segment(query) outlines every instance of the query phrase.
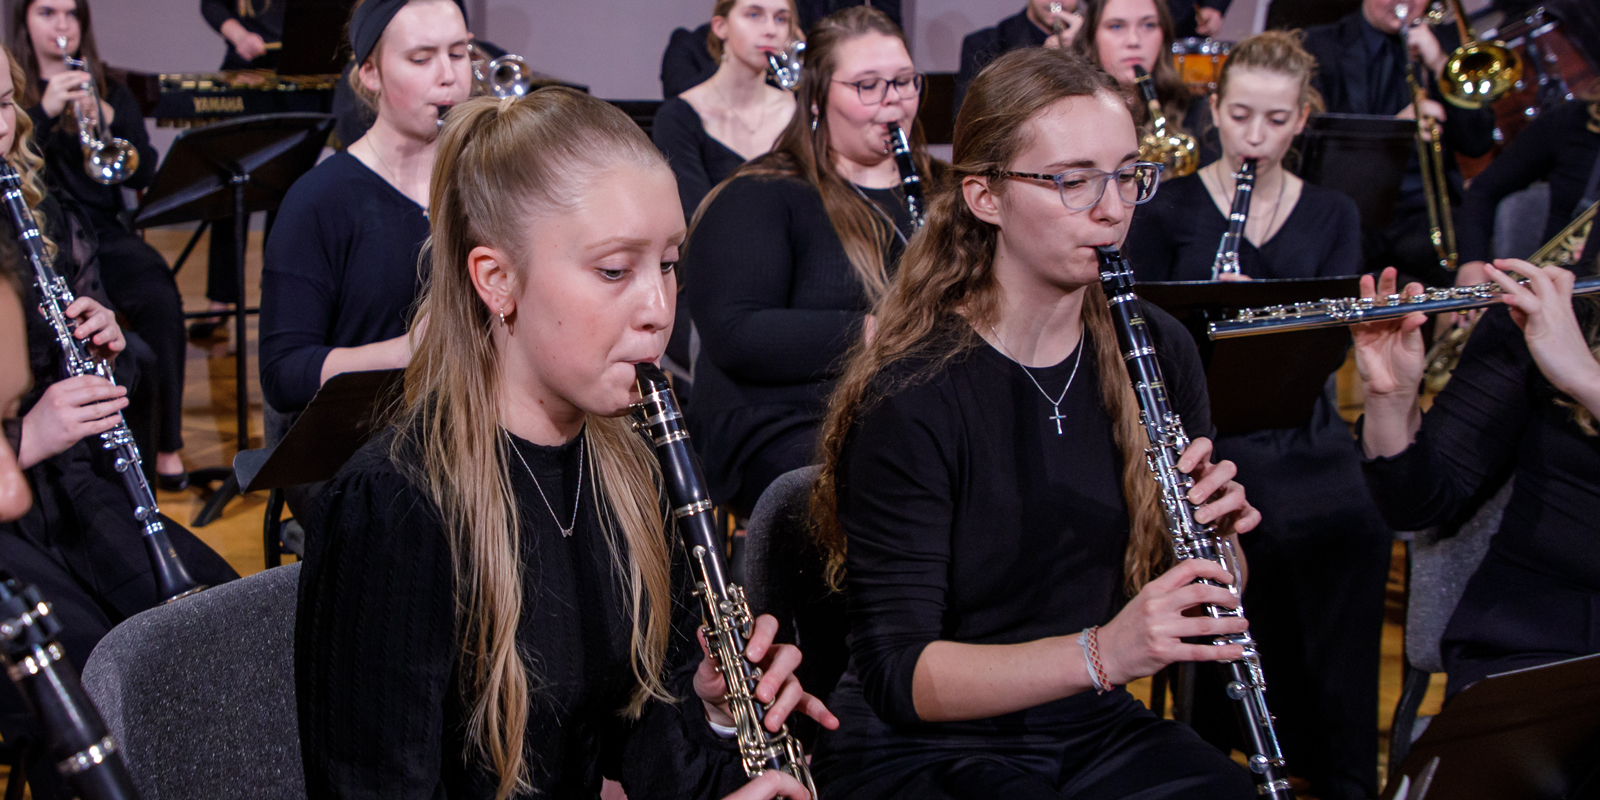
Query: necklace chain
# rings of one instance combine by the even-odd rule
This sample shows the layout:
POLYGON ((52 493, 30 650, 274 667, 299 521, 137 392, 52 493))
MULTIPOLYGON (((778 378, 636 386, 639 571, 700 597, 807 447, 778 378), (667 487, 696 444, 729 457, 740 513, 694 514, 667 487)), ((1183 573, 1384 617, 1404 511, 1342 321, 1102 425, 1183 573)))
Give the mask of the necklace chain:
POLYGON ((737 111, 722 90, 719 82, 712 80, 710 82, 714 91, 722 101, 730 114, 737 119, 750 135, 758 134, 765 121, 770 105, 763 102, 756 126, 751 126, 741 113, 737 111))
POLYGON ((1052 400, 1028 367, 1015 357, 1004 344, 996 329, 991 325, 990 330, 1001 350, 1008 358, 1018 364, 1036 388, 1053 407, 1053 415, 1047 418, 1055 422, 1058 435, 1063 435, 1062 421, 1067 418, 1061 415, 1059 408, 1075 379, 1085 348, 1085 332, 1080 332, 1080 340, 1077 347, 1077 356, 1068 380, 1059 397, 1052 400))
POLYGON ((850 182, 851 186, 864 201, 871 208, 888 223, 890 229, 901 242, 903 246, 908 245, 908 238, 900 229, 893 218, 877 203, 870 198, 856 183, 850 182))
POLYGON ((560 530, 564 538, 571 536, 574 530, 583 491, 583 471, 584 461, 583 454, 584 442, 580 434, 580 439, 578 447, 578 488, 573 503, 572 518, 567 526, 561 526, 559 518, 541 487, 537 478, 511 438, 510 433, 506 432, 508 443, 528 473, 547 509, 560 530))

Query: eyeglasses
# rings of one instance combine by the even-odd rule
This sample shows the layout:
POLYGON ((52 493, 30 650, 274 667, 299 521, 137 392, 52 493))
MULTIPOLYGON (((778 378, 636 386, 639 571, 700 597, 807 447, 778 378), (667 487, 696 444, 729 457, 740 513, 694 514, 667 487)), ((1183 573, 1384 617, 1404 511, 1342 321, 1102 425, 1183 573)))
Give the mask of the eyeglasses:
POLYGON ((920 96, 924 83, 924 76, 920 73, 915 73, 909 76, 901 77, 890 80, 874 77, 852 82, 838 81, 833 82, 854 87, 861 102, 865 105, 878 105, 883 103, 891 86, 895 89, 898 97, 903 99, 915 95, 920 96))
POLYGON ((1137 162, 1111 172, 1090 168, 1076 169, 1054 174, 1047 174, 1003 171, 996 174, 996 178, 1018 178, 1054 182, 1063 204, 1069 211, 1082 211, 1093 207, 1100 202, 1108 185, 1115 180, 1120 198, 1127 204, 1136 205, 1148 202, 1156 193, 1164 165, 1150 162, 1137 162))

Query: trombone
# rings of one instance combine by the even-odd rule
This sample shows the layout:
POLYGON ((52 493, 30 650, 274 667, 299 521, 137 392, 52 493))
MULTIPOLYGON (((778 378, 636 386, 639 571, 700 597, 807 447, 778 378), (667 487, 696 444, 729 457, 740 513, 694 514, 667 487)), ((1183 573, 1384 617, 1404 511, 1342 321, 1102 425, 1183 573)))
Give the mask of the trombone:
POLYGON ((1466 109, 1479 109, 1487 106, 1515 87, 1522 74, 1522 64, 1518 55, 1499 41, 1483 42, 1477 40, 1459 0, 1446 0, 1455 16, 1461 44, 1448 58, 1442 70, 1440 91, 1445 100, 1455 106, 1466 109))
MULTIPOLYGON (((80 143, 84 157, 84 169, 90 178, 103 185, 120 184, 129 179, 138 168, 139 156, 137 149, 127 140, 112 136, 102 110, 96 84, 92 78, 81 87, 88 93, 87 103, 92 109, 92 113, 84 107, 86 102, 76 101, 72 102, 80 143)), ((91 72, 85 61, 74 57, 69 53, 67 36, 57 36, 55 40, 62 54, 64 66, 71 71, 91 72)))
MULTIPOLYGON (((1425 113, 1427 66, 1413 56, 1405 72, 1412 99, 1412 107, 1417 126, 1415 141, 1430 229, 1430 241, 1443 268, 1452 273, 1457 269, 1459 257, 1449 198, 1449 188, 1442 146, 1442 127, 1439 120, 1425 113)), ((1440 13, 1431 3, 1427 11, 1408 21, 1411 8, 1406 2, 1394 6, 1394 12, 1409 29, 1436 17, 1440 13)))

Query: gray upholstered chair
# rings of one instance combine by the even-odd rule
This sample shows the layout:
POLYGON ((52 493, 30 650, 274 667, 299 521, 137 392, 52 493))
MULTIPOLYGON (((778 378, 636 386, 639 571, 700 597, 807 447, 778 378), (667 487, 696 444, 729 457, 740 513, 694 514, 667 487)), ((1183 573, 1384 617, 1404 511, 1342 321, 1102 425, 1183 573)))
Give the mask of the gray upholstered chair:
POLYGON ((85 664, 81 680, 122 749, 128 767, 143 800, 290 800, 305 796, 294 689, 293 638, 299 563, 266 571, 136 615, 113 629, 97 646, 85 664))
POLYGON ((1433 528, 1413 533, 1408 544, 1408 596, 1404 643, 1404 661, 1402 691, 1396 709, 1390 740, 1389 771, 1392 780, 1413 743, 1426 727, 1428 719, 1418 719, 1418 711, 1428 689, 1432 674, 1445 671, 1441 650, 1442 636, 1471 576, 1477 571, 1500 524, 1514 484, 1509 480, 1458 528, 1433 528))

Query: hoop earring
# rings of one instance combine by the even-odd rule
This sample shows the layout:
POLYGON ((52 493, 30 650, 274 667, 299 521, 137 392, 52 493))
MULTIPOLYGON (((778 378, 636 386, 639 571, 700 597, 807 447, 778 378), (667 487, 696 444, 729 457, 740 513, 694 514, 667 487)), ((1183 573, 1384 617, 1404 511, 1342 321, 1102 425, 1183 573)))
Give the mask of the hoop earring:
POLYGON ((818 125, 818 121, 815 116, 811 121, 810 128, 814 133, 817 129, 818 125))
POLYGON ((502 326, 506 326, 506 315, 503 307, 497 312, 499 321, 502 326))

